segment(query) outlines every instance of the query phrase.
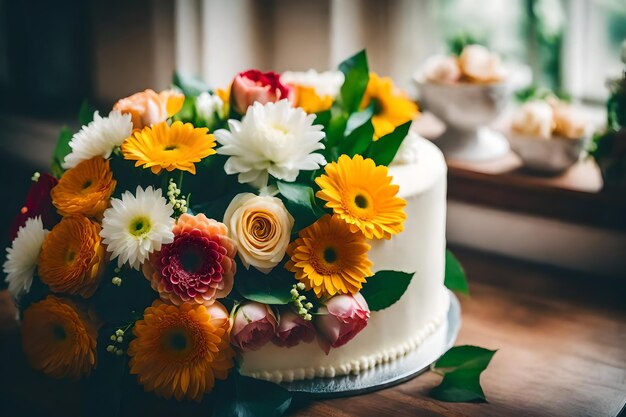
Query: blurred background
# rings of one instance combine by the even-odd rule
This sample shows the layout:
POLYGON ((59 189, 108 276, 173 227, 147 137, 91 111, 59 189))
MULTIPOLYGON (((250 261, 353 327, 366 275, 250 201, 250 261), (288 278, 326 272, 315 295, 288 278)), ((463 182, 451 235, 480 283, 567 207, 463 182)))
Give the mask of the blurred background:
MULTIPOLYGON (((236 73, 249 68, 279 71, 335 68, 340 61, 366 47, 372 70, 392 77, 398 86, 417 98, 412 76, 430 55, 449 51, 450 41, 465 33, 499 54, 520 87, 541 86, 567 96, 584 108, 598 131, 606 125, 607 79, 621 76, 625 66, 620 57, 622 43, 626 38, 626 3, 622 0, 379 0, 200 0, 18 1, 0 0, 0 153, 0 175, 8 197, 2 208, 2 243, 6 245, 7 223, 20 208, 33 171, 46 171, 61 126, 77 130, 76 114, 83 99, 106 112, 117 99, 147 88, 158 90, 169 87, 174 71, 202 79, 214 88, 226 88, 236 73)), ((545 176, 525 170, 516 155, 508 154, 502 160, 478 163, 449 160, 448 238, 451 243, 604 276, 623 276, 626 248, 626 199, 624 190, 606 190, 598 166, 588 157, 561 175, 545 176)), ((428 117, 437 132, 437 120, 428 117)))

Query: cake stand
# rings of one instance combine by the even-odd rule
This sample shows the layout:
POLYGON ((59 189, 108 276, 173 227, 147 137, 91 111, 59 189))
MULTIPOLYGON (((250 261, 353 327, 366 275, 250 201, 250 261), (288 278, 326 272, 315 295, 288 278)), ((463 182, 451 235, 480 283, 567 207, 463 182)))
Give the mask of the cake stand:
POLYGON ((446 124, 446 132, 434 142, 443 152, 446 157, 468 161, 482 161, 494 159, 505 155, 510 148, 506 137, 487 126, 500 115, 509 102, 510 94, 509 84, 503 83, 479 84, 460 83, 454 84, 445 84, 429 82, 424 80, 418 76, 415 81, 419 89, 420 99, 425 109, 431 112, 446 124))
POLYGON ((426 339, 418 348, 391 362, 378 365, 364 372, 354 375, 348 375, 331 378, 318 378, 281 383, 280 385, 292 392, 301 394, 315 398, 329 398, 350 396, 362 394, 379 390, 402 383, 428 370, 430 366, 449 349, 453 346, 459 331, 461 322, 459 301, 453 293, 449 292, 450 303, 446 319, 431 336, 426 339))

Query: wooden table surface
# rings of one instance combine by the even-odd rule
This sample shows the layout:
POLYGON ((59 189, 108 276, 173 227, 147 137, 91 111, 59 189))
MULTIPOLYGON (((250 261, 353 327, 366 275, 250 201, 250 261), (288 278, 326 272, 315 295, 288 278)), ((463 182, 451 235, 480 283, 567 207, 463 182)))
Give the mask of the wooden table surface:
MULTIPOLYGON (((422 416, 594 416, 617 416, 624 406, 626 399, 626 279, 604 280, 527 264, 482 253, 457 249, 455 251, 468 272, 472 294, 470 298, 461 297, 463 323, 457 344, 473 344, 499 350, 482 376, 482 382, 489 404, 458 404, 439 402, 428 397, 428 391, 439 383, 440 377, 427 373, 401 385, 366 395, 324 401, 298 402, 289 415, 293 417, 422 416)), ((6 395, 16 368, 10 365, 19 354, 6 349, 7 341, 16 336, 7 293, 0 295, 0 345, 2 370, 0 374, 0 397, 6 395)), ((60 403, 73 404, 77 402, 60 399, 60 403)), ((7 399, 0 403, 0 411, 7 399)))
POLYGON ((626 276, 614 281, 598 281, 593 278, 531 265, 476 252, 455 250, 470 276, 471 298, 461 297, 463 323, 457 344, 472 344, 498 350, 481 379, 489 404, 458 404, 439 402, 428 397, 428 391, 439 383, 440 377, 430 372, 398 386, 362 396, 313 402, 301 405, 291 416, 305 417, 418 416, 617 416, 626 402, 626 276))

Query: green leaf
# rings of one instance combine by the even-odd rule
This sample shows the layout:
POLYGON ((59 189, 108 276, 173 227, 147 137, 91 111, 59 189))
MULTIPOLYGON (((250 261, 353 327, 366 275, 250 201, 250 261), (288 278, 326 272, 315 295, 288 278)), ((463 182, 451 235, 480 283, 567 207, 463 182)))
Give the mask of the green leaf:
POLYGON ((464 269, 456 257, 448 250, 446 250, 445 263, 445 272, 444 285, 450 290, 464 294, 469 296, 469 289, 464 269))
POLYGON ((366 300, 371 311, 376 311, 384 309, 392 305, 399 300, 406 290, 414 274, 396 271, 379 271, 372 277, 368 278, 366 283, 361 290, 361 293, 366 300))
POLYGON ((186 95, 185 96, 182 107, 179 112, 172 116, 173 121, 180 121, 184 123, 194 123, 194 126, 199 127, 206 127, 201 125, 198 121, 196 116, 195 103, 196 99, 194 96, 186 95))
POLYGON ((351 132, 351 134, 344 139, 339 148, 339 154, 346 154, 351 157, 357 154, 364 154, 371 143, 373 139, 374 129, 372 122, 369 120, 351 132))
POLYGON ((356 129, 362 126, 369 121, 370 121, 374 113, 374 107, 373 103, 365 109, 361 111, 351 114, 348 119, 345 130, 344 135, 348 136, 356 129))
POLYGON ((365 50, 363 50, 339 64, 339 70, 345 75, 345 80, 340 90, 339 102, 342 108, 349 113, 357 112, 369 81, 369 69, 365 50))
POLYGON ((280 194, 289 201, 305 208, 314 213, 315 211, 314 206, 315 204, 314 193, 312 188, 303 184, 283 182, 278 180, 277 184, 280 194))
POLYGON ((269 417, 279 417, 285 414, 291 405, 292 395, 290 392, 278 385, 270 382, 243 376, 237 373, 235 373, 230 377, 234 379, 234 396, 232 390, 226 389, 225 395, 216 395, 217 403, 212 417, 256 417, 260 416, 269 417))
POLYGON ((292 299, 290 292, 292 286, 296 281, 294 275, 284 268, 284 262, 279 264, 268 274, 262 273, 252 266, 247 269, 238 261, 237 268, 237 278, 235 281, 235 288, 243 297, 249 300, 265 304, 278 305, 288 304, 292 299))
POLYGON ((392 132, 383 136, 376 141, 371 143, 367 156, 372 159, 378 165, 388 166, 393 160, 400 146, 406 137, 408 133, 411 124, 411 120, 399 126, 392 132))
POLYGON ((72 138, 73 134, 67 127, 62 127, 53 155, 51 166, 52 174, 58 178, 63 174, 64 170, 62 167, 65 157, 71 152, 71 148, 69 145, 69 143, 72 138))
POLYGON ((435 398, 443 401, 454 402, 486 402, 486 398, 480 384, 480 376, 489 364, 496 351, 474 346, 465 345, 461 346, 453 347, 431 366, 431 370, 444 375, 444 377, 440 385, 436 387, 431 391, 431 395, 435 398))
POLYGON ((95 110, 91 105, 87 99, 85 99, 81 104, 79 111, 79 123, 83 126, 89 124, 93 119, 93 114, 95 110))
POLYGON ((182 91, 185 96, 197 96, 201 93, 206 91, 210 91, 210 88, 203 81, 191 76, 185 75, 178 72, 175 72, 173 77, 172 84, 177 87, 182 91))

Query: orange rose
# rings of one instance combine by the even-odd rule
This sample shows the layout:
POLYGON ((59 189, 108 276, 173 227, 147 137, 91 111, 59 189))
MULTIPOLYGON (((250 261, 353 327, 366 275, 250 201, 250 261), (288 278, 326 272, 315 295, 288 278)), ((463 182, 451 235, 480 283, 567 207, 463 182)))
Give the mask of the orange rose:
POLYGON ((150 89, 148 89, 142 92, 136 93, 120 100, 113 106, 113 110, 117 110, 123 113, 127 113, 131 114, 134 128, 139 129, 164 121, 168 118, 179 112, 184 102, 185 96, 173 90, 168 90, 158 93, 150 89))

